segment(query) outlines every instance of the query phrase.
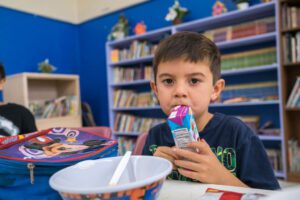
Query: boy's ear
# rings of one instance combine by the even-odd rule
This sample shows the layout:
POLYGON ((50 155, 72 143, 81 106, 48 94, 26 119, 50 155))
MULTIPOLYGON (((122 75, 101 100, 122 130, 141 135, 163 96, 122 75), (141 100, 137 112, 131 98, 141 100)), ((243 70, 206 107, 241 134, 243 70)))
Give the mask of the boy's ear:
POLYGON ((150 84, 151 88, 155 94, 157 98, 158 93, 156 83, 152 80, 151 79, 150 84))
POLYGON ((221 93, 225 86, 225 81, 224 79, 220 79, 218 80, 217 80, 214 86, 214 89, 212 94, 211 95, 211 102, 215 102, 219 97, 221 93))
POLYGON ((1 79, 0 82, 0 90, 3 90, 4 85, 6 80, 5 79, 1 79))

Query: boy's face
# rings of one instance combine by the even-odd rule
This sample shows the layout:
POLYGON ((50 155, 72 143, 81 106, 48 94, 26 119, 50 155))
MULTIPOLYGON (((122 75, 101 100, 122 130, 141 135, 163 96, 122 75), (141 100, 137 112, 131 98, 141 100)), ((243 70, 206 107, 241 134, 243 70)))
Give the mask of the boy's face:
POLYGON ((217 81, 215 85, 213 85, 213 76, 208 65, 204 62, 193 63, 182 59, 176 59, 176 60, 164 62, 160 63, 157 70, 156 83, 151 82, 151 86, 157 97, 160 103, 160 105, 165 114, 169 115, 174 107, 178 105, 187 105, 191 107, 194 114, 196 120, 207 113, 208 113, 208 106, 211 101, 215 101, 218 97, 224 86, 224 80, 221 79, 217 81))

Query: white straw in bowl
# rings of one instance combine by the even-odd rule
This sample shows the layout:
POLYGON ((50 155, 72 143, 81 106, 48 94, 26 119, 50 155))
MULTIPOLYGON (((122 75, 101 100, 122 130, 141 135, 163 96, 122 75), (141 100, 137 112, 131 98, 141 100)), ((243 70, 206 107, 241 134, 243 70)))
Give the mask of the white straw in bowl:
POLYGON ((123 157, 122 158, 113 174, 113 175, 109 183, 110 186, 113 186, 118 184, 120 178, 123 173, 123 172, 126 168, 132 152, 131 151, 127 151, 123 157))

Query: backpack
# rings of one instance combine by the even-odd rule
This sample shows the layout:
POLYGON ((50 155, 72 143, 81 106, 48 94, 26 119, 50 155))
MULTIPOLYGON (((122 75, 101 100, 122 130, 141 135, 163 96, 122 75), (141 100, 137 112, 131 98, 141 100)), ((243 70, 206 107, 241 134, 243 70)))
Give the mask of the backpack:
POLYGON ((117 156, 118 148, 117 141, 100 136, 99 133, 88 132, 84 132, 80 130, 65 128, 55 128, 37 132, 21 135, 0 138, 0 199, 45 199, 49 200, 56 199, 61 199, 58 193, 51 188, 49 184, 49 179, 52 174, 63 168, 74 164, 80 161, 90 159, 97 159, 107 157, 117 156))

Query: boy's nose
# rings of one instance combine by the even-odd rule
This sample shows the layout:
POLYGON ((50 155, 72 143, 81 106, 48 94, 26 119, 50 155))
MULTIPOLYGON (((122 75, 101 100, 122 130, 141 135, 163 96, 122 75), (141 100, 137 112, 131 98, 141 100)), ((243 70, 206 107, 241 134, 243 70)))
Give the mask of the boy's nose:
POLYGON ((178 98, 187 97, 187 93, 185 88, 184 85, 185 84, 178 84, 175 89, 175 91, 174 96, 178 98))

